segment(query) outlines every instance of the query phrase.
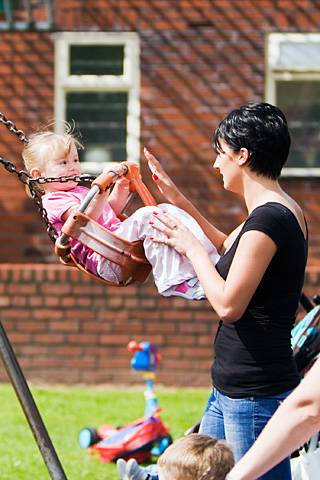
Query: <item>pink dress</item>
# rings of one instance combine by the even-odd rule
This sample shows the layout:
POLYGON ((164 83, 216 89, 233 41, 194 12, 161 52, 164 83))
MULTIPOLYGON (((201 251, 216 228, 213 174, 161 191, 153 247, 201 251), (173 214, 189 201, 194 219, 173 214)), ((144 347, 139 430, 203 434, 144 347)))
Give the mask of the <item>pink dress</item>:
MULTIPOLYGON (((192 299, 206 298, 204 292, 197 278, 193 267, 188 258, 180 254, 174 249, 163 244, 156 244, 150 238, 164 235, 152 228, 148 221, 155 220, 152 214, 155 210, 167 212, 177 217, 188 227, 204 246, 214 264, 218 261, 219 256, 215 248, 193 217, 181 209, 170 204, 161 204, 156 207, 145 206, 139 209, 121 223, 110 206, 107 201, 98 222, 109 230, 116 233, 120 237, 130 241, 142 240, 146 257, 151 264, 155 283, 159 292, 165 296, 174 295, 192 299)), ((46 194, 42 197, 43 205, 47 212, 49 221, 60 234, 63 223, 62 218, 64 213, 72 207, 77 207, 85 197, 88 191, 86 187, 78 186, 71 190, 54 192, 46 194)), ((115 283, 120 283, 120 267, 100 256, 76 240, 71 240, 72 252, 83 266, 89 271, 115 283)))

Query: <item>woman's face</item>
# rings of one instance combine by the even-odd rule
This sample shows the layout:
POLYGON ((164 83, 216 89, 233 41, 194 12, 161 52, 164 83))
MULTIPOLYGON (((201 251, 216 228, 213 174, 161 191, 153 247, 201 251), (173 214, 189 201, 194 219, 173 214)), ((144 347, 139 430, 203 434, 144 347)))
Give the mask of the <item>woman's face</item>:
POLYGON ((213 167, 217 169, 222 176, 223 180, 224 188, 235 193, 239 192, 240 180, 240 176, 241 170, 240 165, 238 161, 240 154, 239 152, 234 152, 223 139, 219 138, 219 143, 222 151, 217 152, 217 156, 215 161, 213 167))

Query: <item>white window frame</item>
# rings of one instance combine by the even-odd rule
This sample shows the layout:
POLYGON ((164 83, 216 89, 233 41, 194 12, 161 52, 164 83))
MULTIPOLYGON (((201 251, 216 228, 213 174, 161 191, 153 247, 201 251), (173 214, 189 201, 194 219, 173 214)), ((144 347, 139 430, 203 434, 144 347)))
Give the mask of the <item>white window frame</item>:
MULTIPOLYGON (((66 115, 66 93, 71 92, 79 92, 84 91, 127 92, 128 96, 127 115, 127 129, 126 152, 127 156, 125 160, 139 163, 140 155, 140 67, 139 63, 140 47, 139 35, 134 32, 121 32, 117 33, 101 32, 62 32, 54 35, 55 48, 55 130, 58 134, 63 132, 66 115), (122 75, 69 75, 70 45, 124 45, 124 62, 122 75)), ((103 167, 101 163, 89 162, 83 162, 83 171, 98 174, 103 167)))
MULTIPOLYGON (((315 65, 315 67, 305 66, 298 66, 294 65, 290 68, 279 65, 278 61, 281 43, 285 42, 296 43, 303 42, 318 43, 320 49, 320 33, 269 33, 266 38, 266 72, 265 95, 266 101, 276 105, 277 102, 275 85, 277 80, 287 81, 308 80, 315 80, 320 82, 320 65, 315 65)), ((282 176, 287 177, 316 177, 320 176, 320 168, 303 168, 287 167, 282 170, 282 176)))

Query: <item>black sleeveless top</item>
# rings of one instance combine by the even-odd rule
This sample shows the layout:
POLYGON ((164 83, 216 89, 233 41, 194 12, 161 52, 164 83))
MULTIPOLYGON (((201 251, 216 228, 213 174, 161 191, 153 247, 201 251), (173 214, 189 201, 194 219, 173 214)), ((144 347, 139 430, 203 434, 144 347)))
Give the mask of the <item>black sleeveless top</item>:
POLYGON ((224 394, 233 398, 241 398, 252 396, 276 395, 294 388, 298 385, 300 378, 292 354, 290 337, 302 289, 307 258, 307 244, 300 226, 295 216, 287 207, 275 202, 269 202, 254 209, 245 222, 238 236, 230 248, 220 259, 216 267, 221 276, 226 279, 236 250, 242 235, 249 230, 257 230, 265 233, 276 243, 277 250, 242 317, 234 323, 230 324, 220 322, 214 344, 215 358, 212 369, 212 380, 215 387, 224 394))

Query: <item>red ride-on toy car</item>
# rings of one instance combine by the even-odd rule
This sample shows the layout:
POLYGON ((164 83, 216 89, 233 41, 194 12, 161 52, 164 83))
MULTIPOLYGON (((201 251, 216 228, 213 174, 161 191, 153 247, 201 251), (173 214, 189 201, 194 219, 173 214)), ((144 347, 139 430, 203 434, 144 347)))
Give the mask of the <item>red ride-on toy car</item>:
POLYGON ((142 372, 146 382, 146 389, 144 393, 145 399, 145 408, 144 417, 134 421, 127 425, 116 428, 110 425, 103 425, 97 429, 89 427, 82 429, 79 436, 79 443, 82 448, 89 448, 90 453, 99 455, 101 462, 105 463, 111 461, 115 461, 119 458, 129 459, 134 458, 139 462, 144 462, 150 460, 152 456, 159 456, 167 447, 172 441, 168 428, 162 421, 160 417, 160 410, 156 396, 154 392, 154 386, 153 382, 159 359, 156 345, 145 342, 138 343, 133 341, 129 343, 128 347, 129 351, 134 353, 131 363, 132 368, 142 372))

